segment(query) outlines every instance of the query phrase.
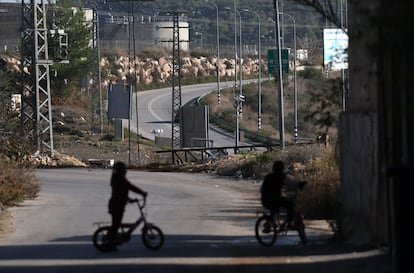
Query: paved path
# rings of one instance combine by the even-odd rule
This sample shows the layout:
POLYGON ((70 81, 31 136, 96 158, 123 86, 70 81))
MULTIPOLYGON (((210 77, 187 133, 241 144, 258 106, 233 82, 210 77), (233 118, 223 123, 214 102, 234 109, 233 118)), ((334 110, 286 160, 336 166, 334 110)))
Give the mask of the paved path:
MULTIPOLYGON (((327 243, 331 236, 326 230, 326 225, 322 222, 310 222, 307 230, 311 243, 307 246, 300 245, 298 236, 293 233, 279 238, 274 247, 261 247, 254 238, 253 228, 258 207, 257 196, 258 185, 251 182, 222 179, 205 175, 182 173, 153 173, 129 171, 128 178, 149 192, 148 215, 150 220, 162 228, 166 236, 166 242, 160 251, 150 251, 143 246, 138 233, 116 253, 101 253, 93 248, 91 240, 95 221, 106 221, 110 218, 105 210, 109 194, 109 170, 85 169, 37 170, 38 177, 42 180, 42 190, 39 197, 11 210, 15 224, 15 231, 0 241, 0 272, 60 273, 115 272, 261 272, 372 272, 383 273, 391 271, 389 257, 378 250, 359 252, 344 245, 327 243)), ((135 214, 134 208, 128 207, 125 219, 133 219, 135 214)))

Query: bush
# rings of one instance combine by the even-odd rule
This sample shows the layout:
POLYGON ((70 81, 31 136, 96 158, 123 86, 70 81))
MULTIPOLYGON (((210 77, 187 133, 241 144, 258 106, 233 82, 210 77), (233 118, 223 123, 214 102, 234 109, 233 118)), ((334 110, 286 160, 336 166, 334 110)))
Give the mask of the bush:
POLYGON ((305 67, 305 69, 304 70, 299 72, 299 76, 301 76, 306 79, 320 80, 323 78, 323 74, 321 70, 313 67, 305 67))
POLYGON ((267 173, 271 172, 274 160, 281 160, 284 162, 288 172, 295 178, 302 180, 306 180, 308 183, 304 189, 298 193, 298 209, 304 213, 306 219, 326 219, 335 221, 337 216, 339 204, 338 196, 339 184, 339 168, 334 149, 328 149, 323 145, 308 145, 304 146, 297 146, 287 147, 286 150, 280 151, 266 152, 259 155, 253 160, 247 161, 240 167, 243 177, 253 177, 260 181, 267 173))
POLYGON ((256 161, 250 160, 251 161, 244 162, 241 167, 241 173, 243 178, 250 177, 256 176, 254 174, 254 170, 256 163, 257 165, 256 161))
POLYGON ((338 193, 339 189, 339 167, 335 157, 335 153, 333 149, 328 149, 326 153, 320 157, 310 160, 302 171, 301 178, 308 181, 308 183, 303 191, 300 193, 298 206, 305 215, 305 217, 315 219, 324 219, 335 220, 337 216, 339 205, 338 193))
POLYGON ((0 174, 0 206, 4 207, 8 207, 14 205, 27 199, 35 198, 40 190, 40 182, 36 178, 34 173, 33 168, 26 164, 21 163, 17 163, 14 161, 7 160, 0 156, 0 169, 2 170, 0 174))

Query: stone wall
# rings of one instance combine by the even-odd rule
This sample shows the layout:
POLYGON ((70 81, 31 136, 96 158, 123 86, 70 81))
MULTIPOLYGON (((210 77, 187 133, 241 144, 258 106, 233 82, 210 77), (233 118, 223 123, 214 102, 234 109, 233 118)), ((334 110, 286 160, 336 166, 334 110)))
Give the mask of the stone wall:
MULTIPOLYGON (((156 82, 166 83, 170 81, 171 75, 171 57, 161 57, 157 59, 147 58, 136 58, 137 76, 137 84, 150 84, 156 82)), ((189 57, 183 57, 181 71, 183 78, 199 77, 204 78, 210 76, 216 76, 216 68, 217 58, 211 58, 201 57, 197 58, 189 57)), ((120 79, 126 80, 129 72, 135 73, 134 66, 130 70, 129 57, 118 57, 111 63, 108 58, 103 58, 100 63, 102 70, 106 69, 112 71, 107 76, 103 78, 104 87, 120 79), (118 67, 115 71, 111 67, 118 67)), ((227 59, 225 58, 220 60, 220 75, 222 78, 226 77, 234 77, 235 71, 235 63, 233 59, 227 59)), ((243 62, 243 75, 248 75, 257 74, 258 70, 258 59, 246 58, 243 62)), ((20 71, 20 60, 12 57, 2 57, 10 70, 15 71, 20 71)), ((265 60, 262 60, 262 73, 267 73, 267 64, 265 60)), ((237 67, 237 73, 239 73, 239 67, 237 67)))
MULTIPOLYGON (((171 66, 172 62, 171 57, 161 57, 157 59, 136 57, 137 76, 138 74, 137 83, 140 84, 149 84, 155 82, 160 82, 162 83, 170 81, 171 75, 171 66)), ((217 58, 211 58, 201 57, 197 58, 191 57, 183 57, 181 65, 181 73, 183 78, 199 77, 204 78, 210 76, 216 76, 216 68, 217 58)), ((135 70, 133 67, 129 71, 129 57, 117 57, 112 65, 108 59, 102 59, 101 66, 103 69, 112 67, 114 65, 119 68, 111 74, 109 78, 105 80, 104 84, 108 85, 110 81, 114 81, 119 79, 126 80, 127 76, 129 72, 135 74, 135 70)), ((221 77, 233 77, 235 73, 235 64, 234 59, 229 59, 225 58, 220 60, 219 72, 221 77)), ((243 74, 246 75, 256 74, 258 70, 258 59, 246 58, 242 62, 243 74)), ((261 59, 262 65, 262 72, 267 73, 267 62, 261 59)), ((237 73, 239 73, 239 67, 237 67, 237 73)))

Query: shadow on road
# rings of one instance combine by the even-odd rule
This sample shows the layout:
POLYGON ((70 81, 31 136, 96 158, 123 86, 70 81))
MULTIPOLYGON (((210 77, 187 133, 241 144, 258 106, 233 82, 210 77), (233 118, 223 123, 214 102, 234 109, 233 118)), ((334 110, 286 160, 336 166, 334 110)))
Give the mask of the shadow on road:
POLYGON ((376 250, 359 252, 355 249, 344 245, 331 243, 303 246, 298 244, 292 245, 284 245, 282 241, 271 247, 262 247, 250 236, 235 236, 177 235, 167 234, 165 243, 162 249, 155 251, 146 249, 142 243, 139 235, 134 236, 130 242, 120 247, 118 252, 112 253, 101 253, 92 246, 91 236, 82 236, 62 238, 44 244, 34 245, 6 245, 0 246, 0 272, 51 272, 68 273, 75 272, 79 273, 88 272, 182 272, 272 272, 374 272, 379 273, 392 272, 390 254, 376 250))

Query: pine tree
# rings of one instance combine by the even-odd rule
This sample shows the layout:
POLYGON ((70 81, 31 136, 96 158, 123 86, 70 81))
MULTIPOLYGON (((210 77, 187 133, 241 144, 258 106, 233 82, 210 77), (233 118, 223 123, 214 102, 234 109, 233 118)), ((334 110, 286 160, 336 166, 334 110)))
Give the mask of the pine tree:
POLYGON ((72 0, 58 0, 54 9, 52 20, 54 25, 63 30, 68 36, 68 43, 67 56, 69 63, 57 63, 53 65, 53 71, 51 79, 52 87, 52 95, 66 97, 71 95, 79 88, 80 80, 91 73, 91 67, 92 67, 90 43, 92 36, 92 23, 85 20, 85 13, 78 3, 76 3, 72 0))

